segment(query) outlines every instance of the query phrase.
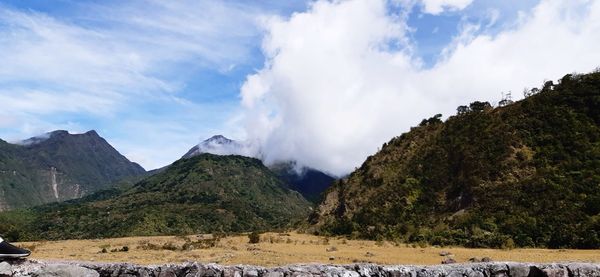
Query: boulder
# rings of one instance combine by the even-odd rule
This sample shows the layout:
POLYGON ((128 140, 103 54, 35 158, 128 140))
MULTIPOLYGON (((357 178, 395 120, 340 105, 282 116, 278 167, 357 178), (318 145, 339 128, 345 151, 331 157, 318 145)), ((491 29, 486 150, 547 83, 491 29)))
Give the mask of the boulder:
POLYGON ((451 253, 447 251, 442 251, 438 254, 441 256, 447 256, 451 255, 451 253))
POLYGON ((8 277, 12 276, 12 267, 9 263, 5 262, 1 262, 0 265, 0 277, 8 277))
POLYGON ((97 271, 76 265, 66 264, 48 264, 32 272, 32 277, 98 277, 100 276, 97 271))
POLYGON ((455 264, 456 262, 457 261, 452 258, 446 258, 440 263, 445 264, 455 264))
POLYGON ((472 257, 468 259, 469 262, 474 263, 479 263, 482 261, 478 258, 476 257, 472 257))

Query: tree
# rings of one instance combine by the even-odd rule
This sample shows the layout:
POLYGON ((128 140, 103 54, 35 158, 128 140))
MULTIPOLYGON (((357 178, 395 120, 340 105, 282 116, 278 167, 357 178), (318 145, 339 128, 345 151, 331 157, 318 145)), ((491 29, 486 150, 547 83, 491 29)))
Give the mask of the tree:
POLYGON ((502 93, 502 100, 497 104, 501 107, 506 106, 511 104, 515 102, 512 99, 512 92, 508 92, 507 94, 502 93))
POLYGON ((534 88, 530 89, 526 88, 523 90, 523 94, 524 98, 526 98, 536 94, 539 93, 539 89, 538 88, 534 88))
POLYGON ((254 231, 248 235, 249 241, 249 243, 254 244, 259 243, 260 241, 260 234, 258 232, 254 231))
POLYGON ((492 109, 492 107, 490 103, 488 102, 475 101, 470 104, 470 110, 474 112, 480 112, 492 109))
POLYGON ((465 105, 460 105, 462 106, 457 107, 457 113, 458 115, 462 115, 467 113, 470 112, 470 108, 469 107, 465 105))
POLYGON ((442 118, 442 114, 437 114, 432 117, 428 119, 423 119, 419 125, 419 126, 423 126, 437 124, 442 123, 441 116, 442 118))

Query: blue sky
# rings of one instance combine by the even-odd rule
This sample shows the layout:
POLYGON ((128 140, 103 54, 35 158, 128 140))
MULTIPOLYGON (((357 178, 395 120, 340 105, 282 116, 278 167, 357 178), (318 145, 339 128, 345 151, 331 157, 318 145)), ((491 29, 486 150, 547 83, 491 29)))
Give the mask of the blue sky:
MULTIPOLYGON (((595 42, 595 1, 411 0, 285 1, 145 1, 1 0, 0 6, 0 85, 0 139, 15 141, 57 129, 65 129, 75 133, 95 129, 124 155, 150 170, 171 163, 200 141, 217 133, 256 144, 257 154, 269 161, 290 159, 337 174, 343 174, 358 165, 382 143, 406 130, 421 118, 439 112, 449 115, 456 105, 480 98, 497 101, 501 91, 518 90, 571 71, 593 69, 593 50, 577 48, 585 58, 574 58, 541 71, 512 78, 516 68, 525 68, 519 57, 529 57, 526 51, 508 48, 506 43, 518 44, 528 37, 551 35, 533 30, 544 24, 567 27, 553 35, 581 42, 595 42), (478 56, 492 68, 499 66, 497 71, 469 71, 478 56), (497 74, 497 81, 468 86, 471 78, 484 79, 497 74), (508 59, 490 60, 492 51, 505 55, 508 59), (573 28, 590 24, 588 32, 574 32, 573 28), (556 20, 544 23, 543 16, 548 14, 556 20), (456 84, 457 93, 442 84, 456 84), (389 108, 390 99, 398 101, 395 109, 389 108), (380 111, 375 113, 365 112, 366 107, 380 111), (464 70, 464 75, 447 74, 464 70), (431 80, 441 80, 439 88, 431 80)), ((538 68, 543 58, 576 46, 566 44, 557 46, 532 58, 530 68, 538 68)))

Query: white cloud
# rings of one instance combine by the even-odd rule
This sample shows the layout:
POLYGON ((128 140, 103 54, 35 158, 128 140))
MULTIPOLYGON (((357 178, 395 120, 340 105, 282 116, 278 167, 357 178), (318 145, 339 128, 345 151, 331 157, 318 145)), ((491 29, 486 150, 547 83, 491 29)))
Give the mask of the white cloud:
MULTIPOLYGON (((383 143, 407 130, 424 118, 439 112, 449 115, 454 113, 456 107, 474 100, 498 100, 501 92, 512 91, 514 96, 525 87, 539 86, 546 77, 554 79, 573 71, 587 72, 599 65, 600 53, 595 47, 600 43, 600 1, 543 1, 532 11, 525 12, 514 28, 502 31, 492 37, 482 32, 479 25, 465 25, 463 31, 446 49, 443 57, 431 68, 423 68, 410 51, 412 45, 406 42, 406 18, 391 13, 383 0, 350 0, 346 1, 317 1, 307 12, 295 14, 288 19, 276 18, 265 21, 266 36, 262 46, 267 58, 264 68, 247 78, 241 93, 245 112, 244 121, 248 138, 261 144, 266 161, 296 159, 299 163, 337 174, 345 174, 358 166, 383 143)), ((454 2, 456 8, 469 3, 454 2)))
POLYGON ((461 10, 465 8, 471 4, 474 0, 421 0, 423 7, 423 12, 436 15, 446 11, 454 11, 461 10))

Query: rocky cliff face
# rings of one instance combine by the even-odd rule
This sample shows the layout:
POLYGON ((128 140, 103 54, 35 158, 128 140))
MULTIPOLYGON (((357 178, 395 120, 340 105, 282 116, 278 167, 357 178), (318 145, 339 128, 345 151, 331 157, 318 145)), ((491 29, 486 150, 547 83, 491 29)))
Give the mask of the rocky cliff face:
POLYGON ((0 277, 43 276, 80 276, 84 277, 119 276, 181 276, 264 277, 305 276, 333 276, 356 277, 385 276, 428 277, 441 276, 473 276, 482 277, 486 276, 531 277, 543 276, 554 277, 567 277, 600 276, 600 264, 573 263, 553 264, 533 264, 504 262, 444 265, 438 266, 387 266, 371 264, 341 265, 322 265, 318 264, 300 265, 293 265, 275 268, 266 268, 246 265, 234 266, 224 266, 213 264, 206 265, 194 263, 177 265, 141 266, 126 264, 98 264, 21 261, 0 263, 0 277))

